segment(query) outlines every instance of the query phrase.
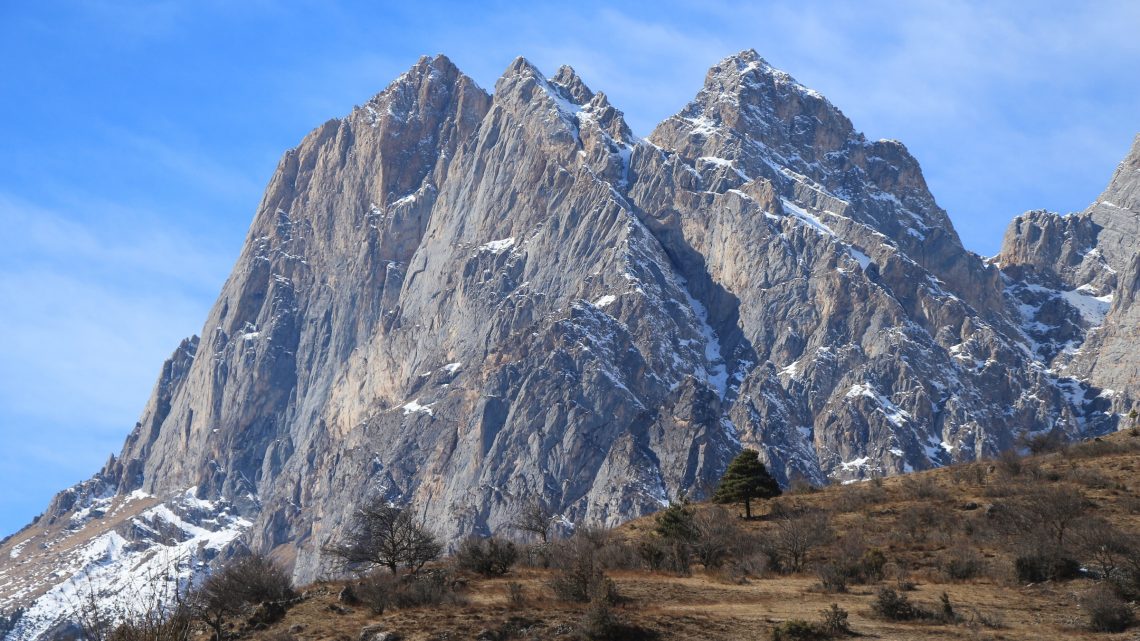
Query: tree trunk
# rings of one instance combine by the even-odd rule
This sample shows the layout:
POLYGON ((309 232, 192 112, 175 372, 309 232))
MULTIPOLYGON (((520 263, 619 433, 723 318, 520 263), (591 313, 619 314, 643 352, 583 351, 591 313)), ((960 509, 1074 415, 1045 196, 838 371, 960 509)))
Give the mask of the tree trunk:
POLYGON ((744 503, 746 512, 746 520, 751 520, 750 501, 749 499, 745 499, 744 503))

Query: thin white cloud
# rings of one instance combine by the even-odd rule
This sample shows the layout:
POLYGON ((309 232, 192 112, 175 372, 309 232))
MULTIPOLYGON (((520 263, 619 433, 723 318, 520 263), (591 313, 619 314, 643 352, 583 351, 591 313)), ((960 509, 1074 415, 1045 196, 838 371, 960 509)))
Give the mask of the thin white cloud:
POLYGON ((135 217, 131 226, 104 226, 111 216, 101 217, 88 209, 89 223, 0 195, 0 225, 22 231, 9 237, 0 265, 0 337, 0 382, 0 428, 16 429, 15 421, 34 423, 40 429, 107 429, 113 436, 105 444, 115 450, 144 404, 163 361, 183 337, 196 332, 225 275, 230 258, 202 249, 191 236, 181 236, 171 227, 144 226, 146 218, 135 217))

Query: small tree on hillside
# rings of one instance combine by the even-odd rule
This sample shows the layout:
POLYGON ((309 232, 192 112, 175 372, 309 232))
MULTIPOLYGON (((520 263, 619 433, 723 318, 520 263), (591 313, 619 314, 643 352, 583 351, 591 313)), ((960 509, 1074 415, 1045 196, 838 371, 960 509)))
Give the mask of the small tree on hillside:
POLYGON ((541 498, 535 497, 522 506, 517 516, 510 524, 515 529, 531 533, 539 537, 544 544, 548 542, 549 532, 555 516, 553 512, 541 498))
POLYGON ((758 451, 745 449, 730 463, 712 498, 714 502, 723 504, 740 503, 744 505, 746 518, 751 519, 751 500, 772 498, 780 495, 780 489, 775 479, 770 475, 765 466, 759 459, 758 451))
POLYGON ((410 507, 395 507, 379 497, 359 509, 347 533, 322 549, 326 552, 339 559, 349 568, 380 566, 388 568, 394 575, 402 565, 413 572, 418 571, 424 564, 438 558, 443 548, 435 537, 418 523, 410 507))

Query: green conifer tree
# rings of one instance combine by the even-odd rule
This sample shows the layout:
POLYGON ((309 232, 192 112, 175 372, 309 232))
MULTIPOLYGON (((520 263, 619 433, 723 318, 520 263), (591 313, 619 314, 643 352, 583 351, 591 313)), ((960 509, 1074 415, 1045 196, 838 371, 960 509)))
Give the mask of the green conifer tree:
POLYGON ((712 498, 714 502, 723 504, 736 503, 744 503, 746 518, 751 519, 751 505, 751 500, 772 498, 780 495, 780 489, 775 479, 770 475, 765 466, 759 459, 758 451, 745 449, 730 463, 712 498))

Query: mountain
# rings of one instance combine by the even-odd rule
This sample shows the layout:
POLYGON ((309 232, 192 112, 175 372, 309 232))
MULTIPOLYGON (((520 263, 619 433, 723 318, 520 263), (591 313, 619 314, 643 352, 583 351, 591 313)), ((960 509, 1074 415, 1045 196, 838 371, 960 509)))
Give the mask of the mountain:
POLYGON ((1128 156, 1120 163, 1107 188, 1089 208, 1078 214, 1064 216, 1044 211, 1031 211, 1013 220, 994 263, 1001 267, 1040 358, 1056 370, 1099 387, 1114 411, 1129 412, 1140 402, 1140 361, 1134 348, 1140 335, 1140 307, 1135 304, 1140 282, 1140 136, 1136 137, 1128 156))
POLYGON ((982 458, 1014 446, 1023 435, 1055 431, 1074 439, 1113 431, 1135 396, 1135 358, 1126 352, 1137 277, 1135 150, 1091 212, 1072 217, 1032 213, 1015 220, 1000 256, 990 262, 965 250, 906 147, 896 141, 869 141, 826 99, 746 50, 715 65, 694 100, 643 139, 633 135, 619 110, 565 66, 549 79, 524 58, 513 61, 489 94, 442 56, 424 59, 350 115, 323 123, 284 155, 257 210, 241 254, 199 336, 185 340, 164 366, 153 394, 122 450, 93 479, 60 494, 38 520, 0 546, 0 610, 32 604, 8 638, 31 639, 57 631, 64 603, 90 591, 106 599, 134 597, 148 577, 193 578, 242 545, 272 552, 304 582, 322 573, 321 546, 344 525, 363 496, 378 495, 414 505, 426 524, 448 542, 470 533, 503 532, 526 501, 541 496, 569 524, 594 522, 611 525, 658 509, 681 491, 704 496, 740 447, 755 447, 780 481, 843 482, 982 458))

